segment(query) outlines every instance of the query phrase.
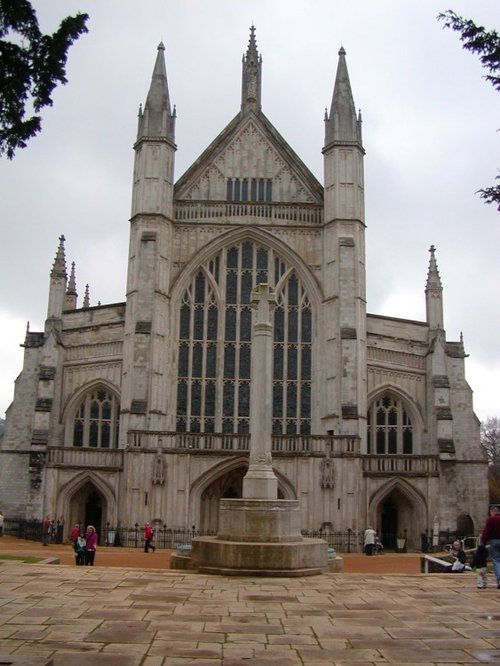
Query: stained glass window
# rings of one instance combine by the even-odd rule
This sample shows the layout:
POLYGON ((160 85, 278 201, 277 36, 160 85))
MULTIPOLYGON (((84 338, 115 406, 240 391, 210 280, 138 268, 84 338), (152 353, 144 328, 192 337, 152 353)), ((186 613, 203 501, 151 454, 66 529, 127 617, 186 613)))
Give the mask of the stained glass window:
POLYGON ((73 446, 77 447, 118 448, 119 424, 119 402, 115 395, 103 388, 92 390, 84 396, 77 408, 73 422, 73 446))
POLYGON ((410 417, 402 401, 398 398, 389 394, 384 394, 371 405, 368 411, 367 453, 389 455, 406 454, 413 454, 413 429, 410 417))
MULTIPOLYGON (((251 291, 259 283, 265 282, 277 289, 278 304, 273 313, 274 351, 272 372, 273 390, 273 415, 272 428, 274 433, 309 434, 311 430, 311 386, 312 326, 311 306, 305 290, 297 275, 274 251, 250 241, 244 241, 223 250, 198 270, 184 294, 180 306, 177 407, 177 431, 201 430, 207 432, 246 433, 249 429, 250 399, 252 309, 250 305, 251 291)), ((254 181, 249 184, 248 191, 267 195, 266 186, 254 181)))

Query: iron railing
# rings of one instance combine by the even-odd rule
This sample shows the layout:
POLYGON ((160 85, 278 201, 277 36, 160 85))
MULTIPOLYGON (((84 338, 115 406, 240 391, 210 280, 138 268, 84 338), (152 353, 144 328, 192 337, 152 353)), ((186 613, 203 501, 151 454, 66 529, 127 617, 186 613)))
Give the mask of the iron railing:
MULTIPOLYGON (((137 523, 131 526, 115 526, 107 523, 98 530, 100 547, 113 547, 144 548, 144 527, 137 523)), ((324 539, 330 548, 334 548, 339 553, 363 553, 364 531, 348 530, 341 531, 319 530, 302 530, 302 536, 324 539)), ((189 528, 170 528, 163 524, 155 527, 154 546, 160 549, 176 549, 182 545, 189 545, 195 536, 214 536, 215 532, 198 530, 193 526, 189 528)), ((463 539, 465 549, 470 550, 476 548, 476 537, 462 535, 450 530, 443 531, 435 535, 431 529, 421 534, 420 548, 421 552, 443 552, 457 538, 463 539)), ((42 522, 37 520, 22 520, 18 521, 5 519, 4 534, 32 541, 42 541, 42 522)), ((399 552, 407 552, 407 529, 400 533, 384 535, 384 549, 399 552)), ((70 529, 62 530, 54 529, 50 539, 55 543, 68 543, 70 529)))

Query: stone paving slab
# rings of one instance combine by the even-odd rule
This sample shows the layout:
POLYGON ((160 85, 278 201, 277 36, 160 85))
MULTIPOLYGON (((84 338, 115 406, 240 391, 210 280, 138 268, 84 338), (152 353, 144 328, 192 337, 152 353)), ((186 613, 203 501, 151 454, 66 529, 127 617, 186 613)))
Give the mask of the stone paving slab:
POLYGON ((443 666, 473 664, 500 664, 500 592, 492 585, 486 590, 477 591, 474 575, 427 574, 325 574, 313 577, 284 579, 212 576, 169 570, 85 567, 13 563, 0 568, 0 666, 190 666, 325 666, 375 666, 393 664, 404 666, 443 666))

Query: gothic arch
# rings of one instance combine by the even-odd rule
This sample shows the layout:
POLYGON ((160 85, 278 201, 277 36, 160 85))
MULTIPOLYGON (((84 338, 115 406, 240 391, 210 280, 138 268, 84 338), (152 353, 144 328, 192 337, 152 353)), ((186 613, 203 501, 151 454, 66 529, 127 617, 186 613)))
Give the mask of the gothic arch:
POLYGON ((389 382, 379 385, 367 395, 367 402, 368 408, 377 399, 386 393, 391 394, 403 401, 403 402, 408 409, 415 425, 418 429, 418 433, 421 433, 424 428, 424 419, 421 407, 412 395, 400 387, 389 382))
POLYGON ((244 226, 222 234, 201 248, 197 252, 187 263, 172 285, 171 294, 171 303, 177 303, 186 289, 193 274, 213 256, 217 255, 223 248, 245 241, 251 241, 269 248, 279 254, 296 272, 298 277, 304 285, 311 301, 314 312, 318 312, 319 306, 323 299, 322 291, 317 281, 309 268, 298 254, 281 240, 261 229, 248 226, 244 226))
POLYGON ((83 493, 87 489, 87 494, 94 490, 102 499, 103 509, 102 513, 101 526, 108 522, 113 525, 117 522, 117 511, 115 491, 97 472, 82 471, 76 475, 70 480, 59 488, 56 503, 56 515, 64 516, 64 521, 68 525, 84 518, 84 512, 82 507, 75 507, 75 499, 79 493, 83 493))
POLYGON ((66 402, 61 414, 61 420, 64 426, 64 446, 73 446, 73 424, 76 414, 78 408, 85 396, 95 390, 102 389, 110 392, 116 401, 118 409, 120 405, 120 391, 114 384, 105 379, 96 379, 77 388, 66 402))
POLYGON ((176 332, 177 348, 172 366, 173 399, 176 404, 175 427, 176 431, 248 433, 250 412, 251 334, 251 290, 257 282, 268 282, 278 289, 278 303, 273 315, 275 323, 273 386, 273 433, 308 434, 314 429, 318 416, 313 397, 322 369, 318 352, 318 338, 321 294, 312 272, 295 253, 278 239, 259 229, 243 227, 224 234, 199 251, 184 268, 172 288, 171 328, 176 332))
MULTIPOLYGON (((422 452, 422 434, 425 429, 424 420, 419 405, 412 396, 402 389, 390 383, 381 384, 367 396, 367 418, 370 414, 370 410, 375 404, 377 400, 381 399, 385 396, 389 396, 399 401, 411 420, 412 440, 412 449, 411 454, 416 455, 422 452)), ((375 453, 375 450, 370 451, 369 446, 369 437, 367 443, 369 453, 375 453)), ((398 449, 402 446, 402 442, 398 442, 398 449)), ((398 454, 404 451, 398 450, 398 454)), ((368 418, 368 426, 370 421, 368 418)), ((367 433, 370 434, 370 429, 367 433)))
POLYGON ((376 509, 382 499, 389 494, 392 490, 397 489, 411 501, 417 505, 426 506, 426 501, 424 495, 416 488, 404 479, 400 478, 394 478, 389 480, 375 491, 372 494, 369 499, 370 515, 372 515, 371 511, 372 507, 376 509))
POLYGON ((67 419, 73 417, 76 409, 81 400, 87 393, 100 387, 111 391, 119 400, 120 396, 120 390, 116 385, 105 379, 96 379, 76 388, 66 401, 66 403, 62 410, 61 415, 62 422, 65 423, 67 419))
MULTIPOLYGON (((190 488, 189 497, 190 517, 189 522, 206 529, 208 527, 203 525, 202 516, 202 508, 203 496, 206 490, 223 478, 228 476, 235 471, 242 470, 242 477, 248 468, 248 455, 244 455, 229 459, 212 467, 195 479, 190 488)), ((296 499, 297 496, 295 488, 288 478, 276 469, 272 468, 278 480, 278 492, 282 499, 296 499)))
POLYGON ((405 479, 399 478, 394 478, 381 485, 369 498, 368 515, 367 524, 371 523, 379 533, 386 546, 394 547, 396 543, 390 543, 392 539, 406 535, 408 548, 420 548, 420 537, 427 527, 427 503, 423 494, 405 479))

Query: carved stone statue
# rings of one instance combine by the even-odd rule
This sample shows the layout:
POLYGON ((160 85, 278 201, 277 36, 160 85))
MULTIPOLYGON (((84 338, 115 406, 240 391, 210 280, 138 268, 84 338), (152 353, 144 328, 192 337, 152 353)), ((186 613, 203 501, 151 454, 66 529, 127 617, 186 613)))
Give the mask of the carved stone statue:
POLYGON ((321 488, 334 488, 335 478, 334 460, 330 457, 330 453, 328 452, 326 457, 322 460, 321 465, 321 488))
POLYGON ((154 461, 152 480, 153 485, 163 485, 165 482, 165 464, 162 453, 159 450, 154 461))

